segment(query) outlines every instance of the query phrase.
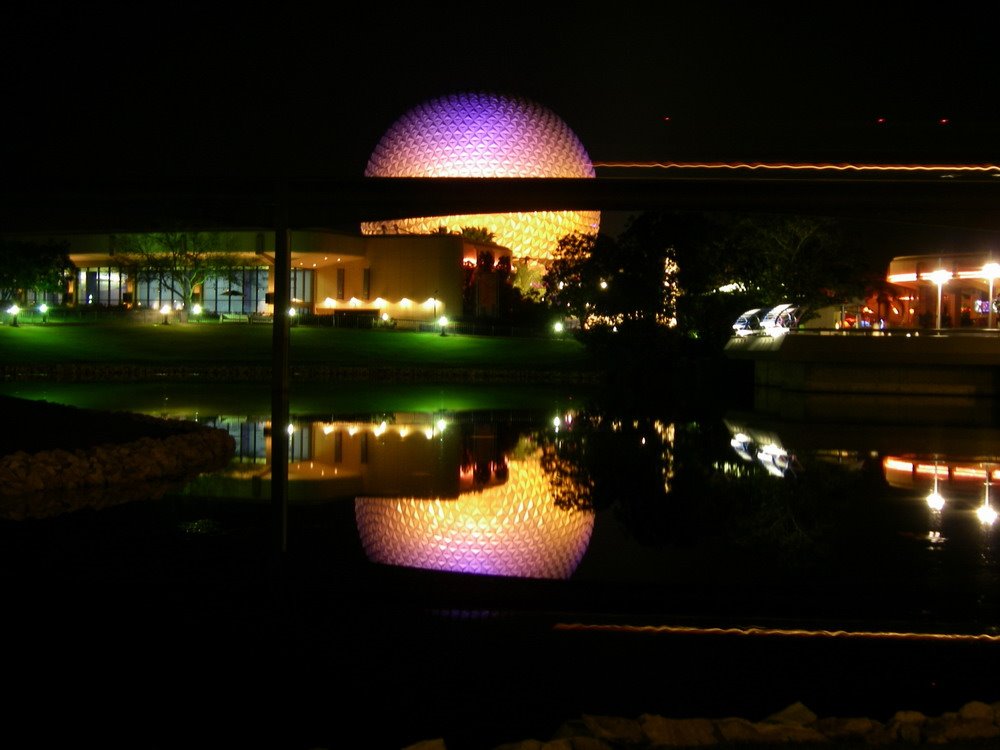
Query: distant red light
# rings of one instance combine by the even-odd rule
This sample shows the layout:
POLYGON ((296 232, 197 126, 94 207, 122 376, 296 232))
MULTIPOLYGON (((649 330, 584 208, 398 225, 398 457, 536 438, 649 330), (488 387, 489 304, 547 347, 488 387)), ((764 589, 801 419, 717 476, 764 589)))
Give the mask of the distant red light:
POLYGON ((663 116, 662 118, 663 122, 668 124, 670 123, 672 118, 669 116, 663 116))
POLYGON ((939 125, 948 125, 950 121, 948 118, 941 118, 937 121, 939 125))
POLYGON ((886 123, 886 118, 884 117, 879 117, 876 119, 876 123, 881 125, 886 123))

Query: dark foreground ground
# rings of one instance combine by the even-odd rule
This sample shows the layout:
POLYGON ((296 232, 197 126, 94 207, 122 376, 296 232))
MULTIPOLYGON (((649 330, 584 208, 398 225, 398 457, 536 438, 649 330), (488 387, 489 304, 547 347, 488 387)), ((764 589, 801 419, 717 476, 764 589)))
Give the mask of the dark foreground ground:
MULTIPOLYGON (((45 520, 0 523, 0 585, 4 593, 4 735, 21 738, 16 746, 46 748, 79 744, 133 748, 400 748, 422 739, 444 737, 450 750, 483 748, 530 737, 549 739, 562 722, 585 713, 637 717, 644 712, 676 717, 745 717, 756 721, 798 700, 821 716, 866 716, 884 721, 901 708, 937 715, 971 700, 998 701, 998 643, 765 636, 560 630, 558 623, 607 621, 584 592, 559 593, 549 581, 444 580, 440 574, 382 568, 363 578, 351 574, 361 550, 331 543, 336 527, 353 520, 353 508, 338 506, 290 509, 288 552, 274 554, 269 508, 207 509, 188 500, 148 500, 45 520)), ((683 603, 650 603, 646 619, 696 625, 683 603)))

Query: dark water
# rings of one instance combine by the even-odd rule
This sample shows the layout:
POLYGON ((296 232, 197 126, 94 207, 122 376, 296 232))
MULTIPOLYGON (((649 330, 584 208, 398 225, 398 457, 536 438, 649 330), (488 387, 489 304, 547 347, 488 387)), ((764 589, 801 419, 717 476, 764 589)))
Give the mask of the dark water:
POLYGON ((257 403, 212 410, 210 393, 195 400, 179 391, 137 408, 192 418, 226 429, 236 438, 237 456, 229 469, 179 485, 134 487, 7 504, 0 531, 9 679, 17 686, 10 715, 24 718, 42 747, 67 733, 133 746, 395 747, 442 735, 453 749, 549 735, 563 719, 594 713, 761 717, 799 699, 821 714, 887 716, 904 707, 937 714, 973 699, 995 701, 1000 627, 1000 522, 989 523, 983 505, 1000 508, 1000 430, 775 423, 741 411, 613 410, 590 396, 540 395, 518 409, 503 408, 502 393, 455 409, 446 397, 385 411, 334 406, 322 413, 322 397, 293 412, 286 552, 276 552, 275 514, 269 503, 270 426, 257 403), (928 505, 935 482, 944 507, 928 505))

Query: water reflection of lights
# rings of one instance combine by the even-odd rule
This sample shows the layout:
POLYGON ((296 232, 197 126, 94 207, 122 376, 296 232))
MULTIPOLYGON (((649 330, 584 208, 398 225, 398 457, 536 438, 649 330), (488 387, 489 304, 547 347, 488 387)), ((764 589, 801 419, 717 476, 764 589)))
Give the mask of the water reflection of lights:
POLYGON ((976 510, 977 516, 984 525, 990 526, 997 520, 997 512, 990 506, 990 474, 987 472, 985 484, 985 492, 983 501, 983 505, 976 510))
POLYGON ((914 640, 1000 643, 1000 635, 984 634, 877 631, 816 630, 755 627, 738 628, 651 625, 627 625, 580 623, 556 623, 552 628, 559 631, 594 631, 673 635, 679 634, 720 636, 719 635, 814 638, 872 640, 914 640))
POLYGON ((933 490, 927 497, 927 505, 933 510, 939 512, 944 508, 945 502, 938 489, 938 480, 939 474, 937 464, 935 463, 933 478, 933 490))
POLYGON ((524 460, 509 460, 507 483, 478 492, 461 493, 456 500, 358 497, 355 503, 356 520, 364 549, 369 559, 378 563, 433 570, 489 575, 557 579, 568 578, 579 564, 589 544, 594 522, 594 511, 562 508, 555 503, 548 477, 542 467, 540 451, 524 460))
MULTIPOLYGON (((783 448, 777 436, 771 432, 746 431, 731 423, 726 422, 731 434, 730 445, 740 458, 747 463, 759 463, 771 475, 777 477, 783 477, 790 473, 794 474, 797 463, 795 456, 783 448)), ((727 472, 739 474, 743 473, 738 470, 727 472)))
POLYGON ((757 452, 757 459, 765 468, 772 476, 783 477, 790 466, 789 454, 782 448, 772 443, 760 447, 757 452))

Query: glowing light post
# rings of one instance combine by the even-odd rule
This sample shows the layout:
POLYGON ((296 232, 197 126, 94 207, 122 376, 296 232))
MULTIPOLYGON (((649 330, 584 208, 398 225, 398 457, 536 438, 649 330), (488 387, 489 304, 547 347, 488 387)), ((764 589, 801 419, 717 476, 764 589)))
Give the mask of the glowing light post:
POLYGON ((952 272, 943 269, 939 269, 927 275, 927 278, 937 285, 937 299, 936 322, 936 329, 940 331, 942 323, 942 288, 945 283, 953 277, 952 272))
POLYGON ((438 320, 438 323, 440 327, 440 336, 446 336, 446 328, 449 322, 447 317, 442 315, 438 320))
POLYGON ((38 309, 42 316, 42 322, 43 324, 47 322, 47 316, 48 308, 47 304, 43 303, 39 305, 38 309))
POLYGON ((171 311, 171 307, 169 305, 165 304, 161 307, 160 312, 163 316, 163 325, 169 325, 169 315, 171 311))
POLYGON ((989 280, 988 320, 988 329, 994 328, 994 287, 995 279, 1000 276, 1000 264, 993 262, 989 262, 982 267, 983 276, 989 280))
POLYGON ((18 319, 17 316, 20 311, 19 306, 15 303, 8 308, 6 312, 12 315, 11 327, 19 327, 18 319))

